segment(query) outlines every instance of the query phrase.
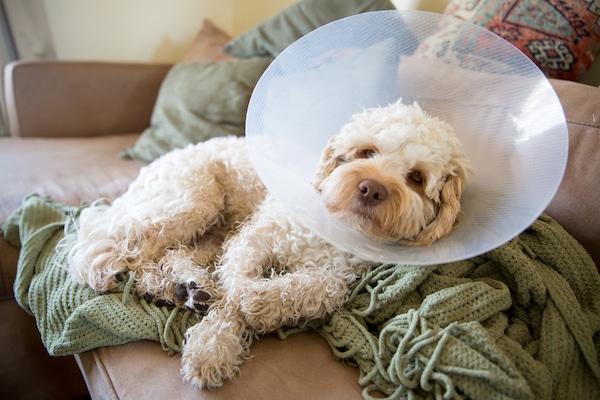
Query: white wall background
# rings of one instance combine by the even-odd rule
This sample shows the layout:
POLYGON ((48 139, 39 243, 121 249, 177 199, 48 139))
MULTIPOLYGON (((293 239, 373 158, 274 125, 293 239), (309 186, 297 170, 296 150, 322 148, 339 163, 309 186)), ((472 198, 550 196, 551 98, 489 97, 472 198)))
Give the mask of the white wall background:
MULTIPOLYGON (((296 2, 296 0, 113 0, 43 0, 57 57, 61 59, 92 59, 128 61, 174 62, 180 59, 193 40, 204 18, 209 18, 218 26, 233 36, 237 36, 273 15, 282 9, 296 2)), ((392 0, 399 9, 417 9, 442 12, 449 0, 392 0)))
POLYGON ((209 18, 218 26, 234 37, 296 1, 289 0, 125 0, 43 0, 57 57, 61 59, 92 59, 126 61, 173 62, 180 59, 195 38, 204 18, 209 18))

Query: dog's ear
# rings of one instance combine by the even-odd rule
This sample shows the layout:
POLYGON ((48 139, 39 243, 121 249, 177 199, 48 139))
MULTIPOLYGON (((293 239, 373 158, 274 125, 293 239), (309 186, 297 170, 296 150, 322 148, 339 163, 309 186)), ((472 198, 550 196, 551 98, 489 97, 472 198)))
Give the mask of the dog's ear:
POLYGON ((335 153, 335 144, 337 135, 331 137, 322 153, 321 159, 319 164, 314 178, 312 184, 318 191, 322 190, 320 188, 322 181, 329 176, 333 170, 337 167, 338 163, 338 159, 335 153))
POLYGON ((448 175, 444 184, 440 192, 440 205, 435 219, 428 225, 414 238, 404 243, 411 245, 428 245, 439 239, 443 238, 450 234, 453 229, 459 222, 457 218, 461 209, 460 201, 463 189, 468 179, 468 174, 472 171, 468 164, 464 164, 459 166, 453 173, 448 175))

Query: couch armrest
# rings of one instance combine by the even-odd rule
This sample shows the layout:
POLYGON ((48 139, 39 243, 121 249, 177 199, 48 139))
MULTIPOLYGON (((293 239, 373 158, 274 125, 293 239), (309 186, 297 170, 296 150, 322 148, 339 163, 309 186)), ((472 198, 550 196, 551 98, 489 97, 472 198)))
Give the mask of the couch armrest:
POLYGON ((163 64, 72 61, 18 61, 7 64, 4 70, 4 92, 10 136, 33 137, 65 137, 88 136, 140 132, 149 125, 152 111, 160 85, 171 65, 163 64))

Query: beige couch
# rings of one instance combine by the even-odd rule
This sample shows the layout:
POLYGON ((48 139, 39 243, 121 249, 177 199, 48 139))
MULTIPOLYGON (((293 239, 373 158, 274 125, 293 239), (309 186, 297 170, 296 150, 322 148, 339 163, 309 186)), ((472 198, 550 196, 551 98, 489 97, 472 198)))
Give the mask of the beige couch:
MULTIPOLYGON (((0 216, 2 223, 19 205, 24 194, 35 192, 52 197, 58 201, 74 204, 102 197, 111 198, 123 191, 138 172, 141 164, 119 159, 116 155, 120 149, 133 143, 148 122, 159 86, 169 66, 165 65, 148 65, 36 62, 8 66, 5 71, 5 95, 11 137, 0 138, 1 189, 0 202, 0 216)), ((72 357, 50 358, 42 345, 33 317, 21 310, 14 299, 12 286, 15 278, 18 251, 0 237, 1 284, 0 289, 1 343, 0 398, 52 398, 59 399, 78 398, 88 392, 72 357)))
MULTIPOLYGON (((118 154, 135 143, 150 123, 158 92, 172 65, 52 61, 48 62, 19 62, 11 64, 4 70, 4 89, 10 136, 0 138, 0 223, 17 209, 26 195, 36 193, 58 202, 77 205, 101 198, 111 200, 125 191, 142 166, 139 162, 119 158, 118 154)), ((49 357, 41 343, 34 319, 17 305, 13 291, 19 251, 0 236, 0 398, 46 398, 69 399, 83 397, 89 392, 94 399, 192 398, 197 399, 344 399, 361 398, 358 369, 335 361, 328 343, 316 333, 300 333, 280 341, 274 334, 262 338, 252 346, 253 358, 243 365, 240 377, 216 391, 199 391, 182 382, 179 372, 180 356, 169 357, 158 343, 147 341, 94 349, 73 357, 49 357)), ((600 109, 600 89, 572 82, 552 80, 568 118, 570 142, 569 160, 564 180, 547 211, 580 242, 600 266, 600 156, 600 120, 596 111, 600 109)), ((184 61, 229 60, 234 58, 221 53, 221 46, 231 38, 206 22, 194 45, 185 56, 184 61)))
MULTIPOLYGON (((77 62, 18 62, 5 69, 5 93, 11 137, 0 138, 0 217, 2 221, 18 207, 22 198, 32 192, 48 196, 57 201, 75 205, 101 198, 113 199, 125 190, 143 164, 121 159, 116 155, 124 148, 131 145, 148 124, 158 89, 170 66, 166 65, 77 62)), ((253 358, 243 365, 240 377, 217 391, 199 391, 182 382, 179 372, 180 356, 169 357, 156 342, 137 342, 115 347, 100 348, 75 356, 93 399, 178 398, 230 399, 234 398, 341 399, 361 398, 361 389, 358 384, 358 370, 335 360, 327 343, 316 333, 301 333, 283 341, 273 336, 262 337, 252 348, 253 358)), ((563 105, 569 124, 570 147, 567 171, 561 187, 547 210, 582 244, 600 266, 600 184, 600 119, 596 116, 600 106, 600 89, 572 82, 552 80, 553 85, 563 105)), ((19 251, 0 238, 1 303, 0 398, 76 398, 85 394, 85 388, 71 358, 49 358, 42 348, 33 318, 18 307, 11 293, 19 251)))

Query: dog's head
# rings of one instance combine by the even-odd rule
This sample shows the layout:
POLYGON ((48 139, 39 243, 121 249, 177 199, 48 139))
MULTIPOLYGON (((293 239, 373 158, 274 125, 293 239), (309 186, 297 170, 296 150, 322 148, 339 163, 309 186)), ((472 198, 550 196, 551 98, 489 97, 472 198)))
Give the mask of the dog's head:
POLYGON ((344 126, 338 134, 330 139, 324 151, 313 183, 331 215, 372 238, 379 241, 416 245, 427 245, 448 235, 458 222, 457 217, 460 212, 460 198, 467 179, 472 170, 450 125, 425 113, 417 104, 405 105, 399 101, 384 108, 371 109, 354 115, 352 121, 344 126))

